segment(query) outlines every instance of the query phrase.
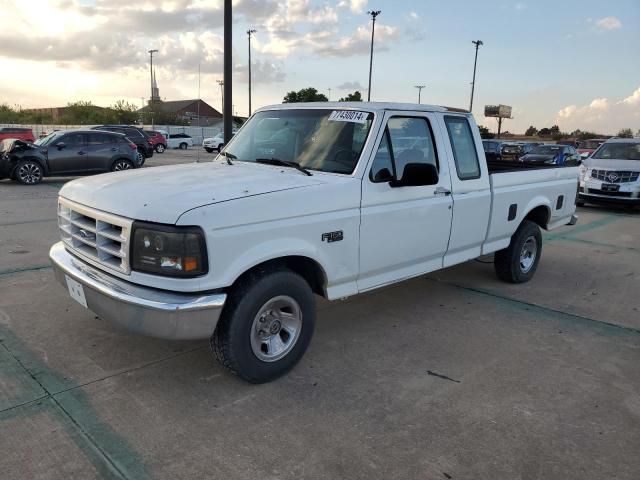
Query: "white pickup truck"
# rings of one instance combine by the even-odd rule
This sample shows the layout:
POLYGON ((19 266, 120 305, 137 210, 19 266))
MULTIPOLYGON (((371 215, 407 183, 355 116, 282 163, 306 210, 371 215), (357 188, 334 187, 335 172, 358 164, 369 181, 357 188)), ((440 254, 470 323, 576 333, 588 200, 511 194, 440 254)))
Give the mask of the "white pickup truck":
POLYGON ((286 373, 302 357, 311 339, 315 321, 315 294, 333 300, 351 296, 495 252, 495 271, 503 281, 526 282, 533 276, 541 256, 541 227, 548 230, 576 222, 575 205, 579 172, 577 167, 531 166, 514 162, 486 163, 477 126, 470 113, 457 109, 425 105, 382 103, 314 103, 270 106, 258 110, 211 163, 160 167, 87 177, 69 182, 60 191, 58 212, 61 241, 49 250, 57 279, 79 303, 104 318, 143 334, 172 339, 210 339, 215 354, 225 367, 249 382, 266 382, 286 373), (416 142, 397 141, 411 136, 416 142))

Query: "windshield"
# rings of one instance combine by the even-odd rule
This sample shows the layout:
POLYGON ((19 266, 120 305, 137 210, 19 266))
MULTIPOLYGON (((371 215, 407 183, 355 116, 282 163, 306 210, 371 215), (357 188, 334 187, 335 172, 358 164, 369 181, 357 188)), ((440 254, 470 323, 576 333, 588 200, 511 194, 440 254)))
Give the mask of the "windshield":
POLYGON ((296 163, 306 169, 345 174, 352 173, 358 161, 373 121, 373 113, 347 110, 317 109, 285 109, 257 112, 230 142, 224 152, 235 156, 234 161, 251 161, 276 159, 296 163))
POLYGON ((45 146, 51 142, 53 138, 57 136, 58 132, 52 132, 44 137, 40 138, 33 143, 36 145, 41 146, 45 146))
POLYGON ((561 152, 563 147, 559 146, 538 146, 534 148, 533 148, 531 152, 531 154, 549 155, 555 155, 561 152))
POLYGON ((592 158, 599 159, 626 160, 640 160, 640 143, 619 143, 604 143, 592 156, 592 158))

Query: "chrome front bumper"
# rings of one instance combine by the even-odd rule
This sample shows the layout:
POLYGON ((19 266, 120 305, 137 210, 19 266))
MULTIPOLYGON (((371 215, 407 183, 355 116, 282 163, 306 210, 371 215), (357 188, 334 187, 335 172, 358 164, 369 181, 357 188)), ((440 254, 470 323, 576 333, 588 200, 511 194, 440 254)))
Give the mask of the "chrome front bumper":
POLYGON ((66 251, 63 242, 52 245, 49 254, 57 280, 67 289, 67 277, 82 284, 88 308, 101 318, 123 326, 133 332, 160 338, 180 340, 209 339, 214 331, 226 300, 226 293, 208 294, 184 294, 144 287, 124 281, 86 264, 66 251))

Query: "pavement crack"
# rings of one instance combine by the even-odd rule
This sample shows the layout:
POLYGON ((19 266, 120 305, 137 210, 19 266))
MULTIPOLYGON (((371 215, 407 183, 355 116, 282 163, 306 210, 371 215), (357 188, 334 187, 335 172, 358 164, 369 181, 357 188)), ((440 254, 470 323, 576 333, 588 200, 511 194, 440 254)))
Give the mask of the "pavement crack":
POLYGON ((461 381, 457 380, 454 379, 446 375, 434 372, 430 370, 427 370, 427 374, 431 376, 437 377, 446 380, 451 381, 457 383, 461 383, 461 381))

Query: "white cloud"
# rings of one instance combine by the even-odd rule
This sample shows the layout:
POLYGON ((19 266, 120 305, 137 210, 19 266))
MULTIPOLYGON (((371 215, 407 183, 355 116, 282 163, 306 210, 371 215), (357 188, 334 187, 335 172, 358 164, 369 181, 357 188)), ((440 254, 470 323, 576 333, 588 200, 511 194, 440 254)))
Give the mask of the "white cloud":
POLYGON ((515 4, 514 8, 519 11, 526 10, 528 7, 525 3, 521 2, 519 2, 515 4))
POLYGON ((616 17, 612 16, 608 16, 597 20, 596 23, 597 28, 602 31, 607 31, 621 29, 622 25, 621 21, 616 17))
MULTIPOLYGON (((313 50, 322 56, 338 56, 342 57, 363 54, 370 52, 371 32, 369 26, 359 26, 356 31, 351 35, 344 36, 336 40, 333 39, 329 42, 314 45, 313 50)), ((374 47, 376 51, 387 51, 389 42, 398 38, 399 34, 397 27, 393 27, 380 24, 376 26, 376 42, 374 47)))
POLYGON ((563 131, 572 131, 576 129, 587 130, 605 134, 614 134, 623 128, 632 128, 635 132, 640 126, 640 86, 631 95, 616 102, 611 102, 608 98, 602 97, 593 99, 589 104, 583 106, 569 105, 558 111, 555 121, 563 131))
POLYGON ((357 81, 348 81, 341 84, 336 87, 337 89, 346 90, 355 90, 362 91, 367 89, 357 81))
POLYGON ((413 11, 409 13, 409 17, 414 20, 416 20, 420 18, 419 14, 413 11))
POLYGON ((341 0, 338 4, 338 8, 349 8, 352 13, 358 14, 363 12, 369 0, 341 0))

